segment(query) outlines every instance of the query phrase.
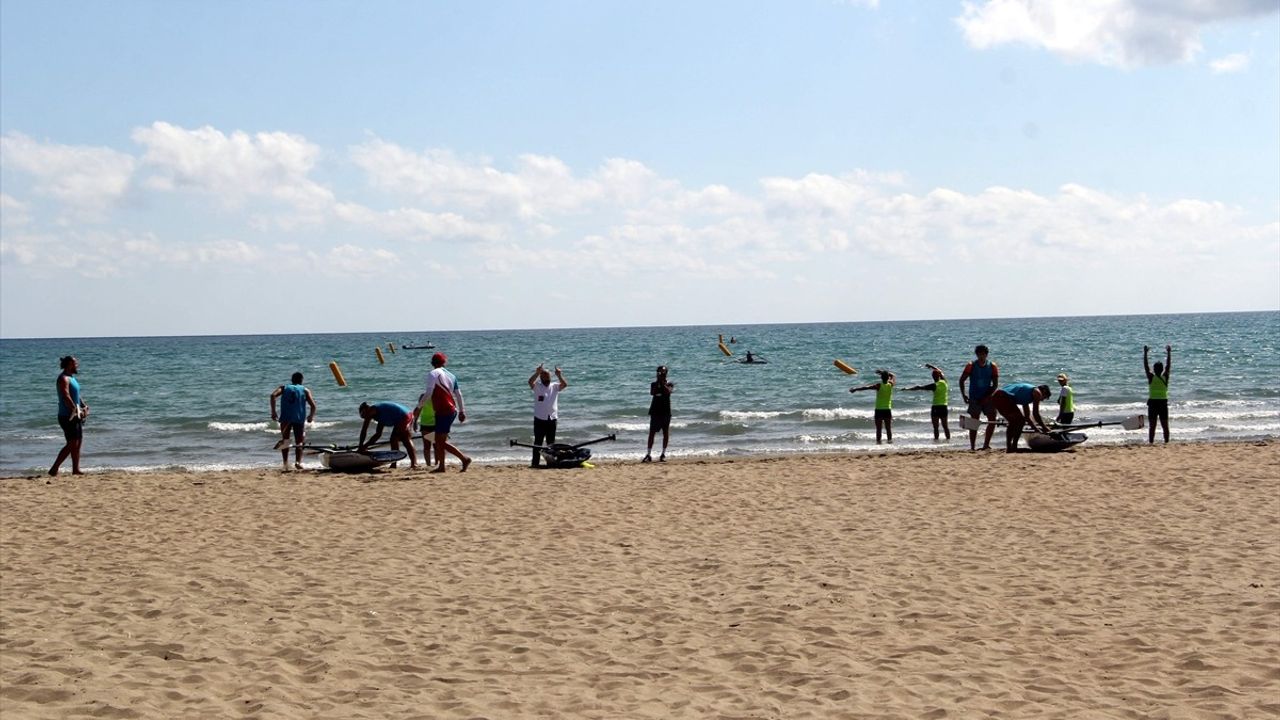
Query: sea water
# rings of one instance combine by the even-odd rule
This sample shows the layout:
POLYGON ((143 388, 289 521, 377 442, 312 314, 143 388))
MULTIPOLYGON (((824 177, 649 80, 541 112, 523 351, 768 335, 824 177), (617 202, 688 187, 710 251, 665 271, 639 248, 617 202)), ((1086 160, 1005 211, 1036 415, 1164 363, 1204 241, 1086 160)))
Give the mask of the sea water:
MULTIPOLYGON (((579 443, 616 433, 617 440, 591 446, 602 462, 642 457, 648 428, 649 385, 659 364, 667 365, 674 384, 670 457, 968 448, 967 432, 960 429, 959 375, 977 343, 987 344, 1005 382, 1024 381, 1056 388, 1055 375, 1068 372, 1077 396, 1077 421, 1113 421, 1145 412, 1146 387, 1141 347, 1151 345, 1151 362, 1162 361, 1166 342, 1174 347, 1169 405, 1174 441, 1222 441, 1280 437, 1280 312, 1255 313, 805 324, 288 335, 0 340, 0 476, 45 471, 64 442, 56 420, 55 382, 60 355, 77 355, 83 396, 93 410, 85 426, 84 468, 211 470, 279 464, 267 396, 300 370, 319 407, 308 442, 350 444, 359 438, 359 402, 389 400, 413 406, 422 390, 432 350, 406 350, 400 345, 430 342, 447 355, 464 393, 469 422, 455 426, 452 437, 458 446, 482 463, 528 462, 529 450, 508 443, 532 439, 532 397, 526 381, 539 363, 562 368, 570 386, 560 395, 558 442, 579 443), (892 446, 876 446, 873 419, 874 392, 848 393, 849 387, 874 382, 876 367, 897 373, 892 446), (951 384, 951 442, 935 443, 929 419, 932 393, 904 390, 932 380, 924 362, 942 366, 951 384), (338 388, 327 364, 337 360, 349 385, 338 388), (748 349, 766 359, 768 364, 739 364, 748 349), (839 358, 861 371, 852 377, 832 366, 839 358), (721 334, 734 356, 725 356, 716 345, 721 334)), ((1112 426, 1087 430, 1089 445, 1146 442, 1146 433, 1112 426)), ((1043 410, 1050 420, 1057 410, 1054 401, 1043 410)))

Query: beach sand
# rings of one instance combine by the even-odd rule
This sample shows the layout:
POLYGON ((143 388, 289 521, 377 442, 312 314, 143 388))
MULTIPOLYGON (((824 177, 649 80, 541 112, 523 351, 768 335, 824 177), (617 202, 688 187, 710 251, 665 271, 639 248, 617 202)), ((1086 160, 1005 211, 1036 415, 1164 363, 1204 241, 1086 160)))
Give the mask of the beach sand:
POLYGON ((1280 718, 1280 441, 1255 443, 1092 447, 1061 455, 931 452, 629 464, 602 462, 594 469, 548 471, 484 466, 440 476, 399 469, 372 477, 267 470, 186 474, 114 473, 0 480, 0 709, 3 719, 80 717, 227 718, 1280 718))

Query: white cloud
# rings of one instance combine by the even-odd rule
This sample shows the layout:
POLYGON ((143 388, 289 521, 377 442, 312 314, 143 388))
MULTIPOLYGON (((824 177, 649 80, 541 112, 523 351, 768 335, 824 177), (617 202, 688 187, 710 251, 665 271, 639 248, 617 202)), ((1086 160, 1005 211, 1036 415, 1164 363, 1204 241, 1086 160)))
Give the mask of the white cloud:
POLYGON ((31 218, 29 205, 5 193, 0 192, 0 225, 7 228, 14 228, 26 225, 30 222, 31 218))
POLYGON ((1248 54, 1242 53, 1234 53, 1214 60, 1209 63, 1210 70, 1216 74, 1226 74, 1242 72, 1248 68, 1250 63, 1250 58, 1248 54))
POLYGON ((261 132, 251 135, 237 130, 229 135, 209 126, 190 131, 164 122, 155 122, 150 126, 134 130, 131 138, 146 149, 141 161, 152 174, 147 180, 148 187, 161 191, 187 190, 216 196, 229 206, 237 206, 250 196, 265 196, 297 209, 316 213, 326 211, 333 202, 333 193, 309 178, 320 154, 320 149, 301 136, 279 132, 261 132))
POLYGON ((1201 50, 1201 32, 1208 24, 1273 13, 1280 9, 1280 3, 1268 0, 986 0, 962 3, 962 15, 956 19, 970 45, 980 49, 1011 43, 1020 43, 1043 48, 1071 60, 1125 67, 1131 67, 1191 61, 1201 50))
POLYGON ((54 198, 82 216, 99 216, 117 202, 128 191, 136 163, 132 156, 104 147, 75 146, 39 142, 23 134, 10 132, 0 138, 0 161, 5 167, 20 170, 35 178, 34 190, 39 194, 54 198))

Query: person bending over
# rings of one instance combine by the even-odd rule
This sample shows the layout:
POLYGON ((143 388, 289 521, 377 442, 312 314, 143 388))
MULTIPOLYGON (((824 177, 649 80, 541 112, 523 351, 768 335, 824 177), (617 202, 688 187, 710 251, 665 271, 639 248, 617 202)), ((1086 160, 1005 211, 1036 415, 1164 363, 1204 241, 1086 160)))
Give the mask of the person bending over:
POLYGON ((1024 427, 1030 422, 1034 428, 1043 433, 1050 432, 1040 413, 1040 404, 1051 396, 1051 391, 1047 385, 1035 386, 1028 383, 1012 383, 997 390, 992 397, 990 405, 1007 420, 1006 441, 1006 451, 1010 453, 1015 452, 1024 427))

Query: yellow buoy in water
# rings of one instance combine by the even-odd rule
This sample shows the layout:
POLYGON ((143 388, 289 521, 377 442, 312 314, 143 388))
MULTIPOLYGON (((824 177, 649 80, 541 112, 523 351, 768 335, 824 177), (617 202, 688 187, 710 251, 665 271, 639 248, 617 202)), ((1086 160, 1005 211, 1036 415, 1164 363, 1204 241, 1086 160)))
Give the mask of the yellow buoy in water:
POLYGON ((385 364, 385 359, 380 347, 375 347, 375 353, 378 360, 380 364, 385 364))
POLYGON ((329 367, 339 387, 345 387, 347 384, 343 375, 336 361, 329 362, 329 367))
POLYGON ((393 354, 396 354, 396 351, 394 343, 388 341, 387 346, 388 350, 393 354))
POLYGON ((857 374, 857 370, 839 359, 834 359, 833 365, 847 374, 852 375, 857 374))
POLYGON ((732 353, 728 347, 721 341, 718 345, 721 352, 726 356, 732 356, 732 353))

